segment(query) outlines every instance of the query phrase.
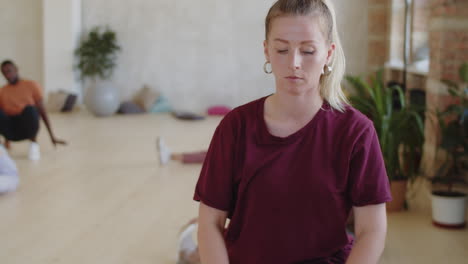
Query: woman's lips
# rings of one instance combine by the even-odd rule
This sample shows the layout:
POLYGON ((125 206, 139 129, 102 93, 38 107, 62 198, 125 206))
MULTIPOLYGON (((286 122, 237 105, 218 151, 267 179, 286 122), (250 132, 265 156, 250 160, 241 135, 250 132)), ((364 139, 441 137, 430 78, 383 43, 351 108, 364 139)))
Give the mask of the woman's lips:
POLYGON ((295 76, 290 76, 286 77, 286 79, 291 80, 298 80, 302 79, 302 78, 295 76))

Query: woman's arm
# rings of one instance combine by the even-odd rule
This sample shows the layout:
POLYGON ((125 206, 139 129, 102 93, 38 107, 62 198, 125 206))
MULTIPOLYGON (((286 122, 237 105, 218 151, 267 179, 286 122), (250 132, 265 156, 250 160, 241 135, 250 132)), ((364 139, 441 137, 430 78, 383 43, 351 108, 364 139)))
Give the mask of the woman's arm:
POLYGON ((228 256, 223 234, 224 229, 227 217, 227 212, 210 207, 201 202, 200 203, 199 211, 198 234, 198 243, 201 261, 204 264, 228 264, 229 262, 228 256))
POLYGON ((364 206, 362 207, 353 207, 355 219, 355 224, 356 242, 346 263, 351 264, 359 263, 360 264, 377 264, 384 249, 387 227, 386 212, 386 208, 384 203, 381 204, 364 206))

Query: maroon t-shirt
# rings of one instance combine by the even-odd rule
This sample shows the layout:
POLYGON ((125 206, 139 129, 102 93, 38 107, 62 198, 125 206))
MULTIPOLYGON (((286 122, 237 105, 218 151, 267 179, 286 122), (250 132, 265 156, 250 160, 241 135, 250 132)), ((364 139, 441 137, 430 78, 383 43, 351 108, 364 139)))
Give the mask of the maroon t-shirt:
POLYGON ((271 135, 267 129, 264 119, 265 97, 234 109, 222 120, 215 132, 196 187, 194 199, 216 209, 227 211, 231 220, 225 235, 226 244, 231 264, 251 264, 266 263, 271 264, 308 263, 344 263, 349 254, 352 242, 348 238, 345 228, 347 219, 352 207, 383 203, 391 200, 388 180, 377 136, 372 121, 349 105, 344 113, 334 110, 325 102, 314 118, 305 126, 295 133, 284 138, 271 135))

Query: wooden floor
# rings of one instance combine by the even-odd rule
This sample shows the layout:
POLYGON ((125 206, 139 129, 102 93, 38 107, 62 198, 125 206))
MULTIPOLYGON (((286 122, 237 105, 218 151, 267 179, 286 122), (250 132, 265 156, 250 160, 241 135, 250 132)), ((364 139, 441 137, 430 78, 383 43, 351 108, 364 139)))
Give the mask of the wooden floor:
MULTIPOLYGON (((194 186, 200 169, 200 165, 182 165, 174 163, 162 168, 158 164, 155 148, 156 136, 163 136, 174 151, 205 149, 220 118, 214 118, 194 123, 177 121, 168 115, 151 115, 116 117, 100 119, 84 113, 75 113, 67 115, 51 115, 56 134, 69 141, 69 146, 53 149, 44 130, 40 134, 42 159, 35 163, 26 159, 28 144, 24 143, 14 144, 11 154, 17 162, 21 175, 21 185, 16 193, 0 196, 0 264, 49 263, 78 264, 87 263, 112 264, 128 263, 175 264, 177 234, 183 224, 196 215, 198 206, 192 199, 194 186)), ((389 229, 386 248, 381 264, 422 263, 468 263, 468 230, 458 231, 441 230, 432 226, 428 213, 403 212, 389 215, 389 229)))

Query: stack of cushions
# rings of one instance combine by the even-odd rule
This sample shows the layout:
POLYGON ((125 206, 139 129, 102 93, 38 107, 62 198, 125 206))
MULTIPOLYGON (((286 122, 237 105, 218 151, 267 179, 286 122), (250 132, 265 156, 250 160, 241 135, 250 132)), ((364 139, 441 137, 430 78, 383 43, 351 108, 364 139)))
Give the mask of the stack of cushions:
POLYGON ((218 105, 210 107, 209 107, 207 111, 208 115, 215 116, 223 116, 227 114, 232 110, 230 107, 222 105, 218 105))
POLYGON ((171 114, 178 119, 185 120, 201 120, 205 119, 205 117, 201 115, 198 115, 198 114, 186 111, 175 111, 171 114))
POLYGON ((127 101, 121 103, 117 112, 117 113, 122 114, 134 114, 143 113, 145 112, 142 107, 141 107, 137 104, 131 101, 127 101))
MULTIPOLYGON (((207 109, 207 114, 211 116, 224 116, 229 113, 232 109, 230 107, 222 105, 214 105, 216 106, 212 106, 207 109)), ((173 114, 176 118, 184 120, 201 120, 205 119, 205 116, 190 112, 186 111, 174 111, 173 114)))
POLYGON ((53 92, 49 93, 49 94, 47 102, 47 107, 49 111, 54 112, 68 112, 72 111, 76 103, 77 99, 77 95, 64 91, 56 91, 58 92, 53 92))
MULTIPOLYGON (((148 113, 146 112, 155 113, 172 112, 173 116, 179 119, 188 120, 201 120, 205 118, 205 116, 194 113, 186 111, 173 111, 173 110, 167 98, 163 96, 158 92, 146 85, 137 93, 137 95, 130 101, 126 101, 121 104, 118 113, 123 114, 127 114, 148 113)), ((211 116, 224 116, 232 110, 229 106, 223 105, 213 105, 207 109, 207 114, 211 116)))
POLYGON ((160 96, 160 93, 151 89, 149 86, 145 85, 142 89, 137 95, 134 99, 133 102, 135 103, 142 108, 145 112, 149 112, 160 96))
POLYGON ((119 108, 118 113, 125 114, 131 114, 151 112, 167 112, 171 111, 170 106, 166 98, 164 97, 158 92, 146 85, 145 85, 131 101, 127 101, 122 103, 119 108))
POLYGON ((171 112, 172 110, 172 108, 167 98, 161 95, 153 106, 150 111, 152 113, 156 113, 171 112))

